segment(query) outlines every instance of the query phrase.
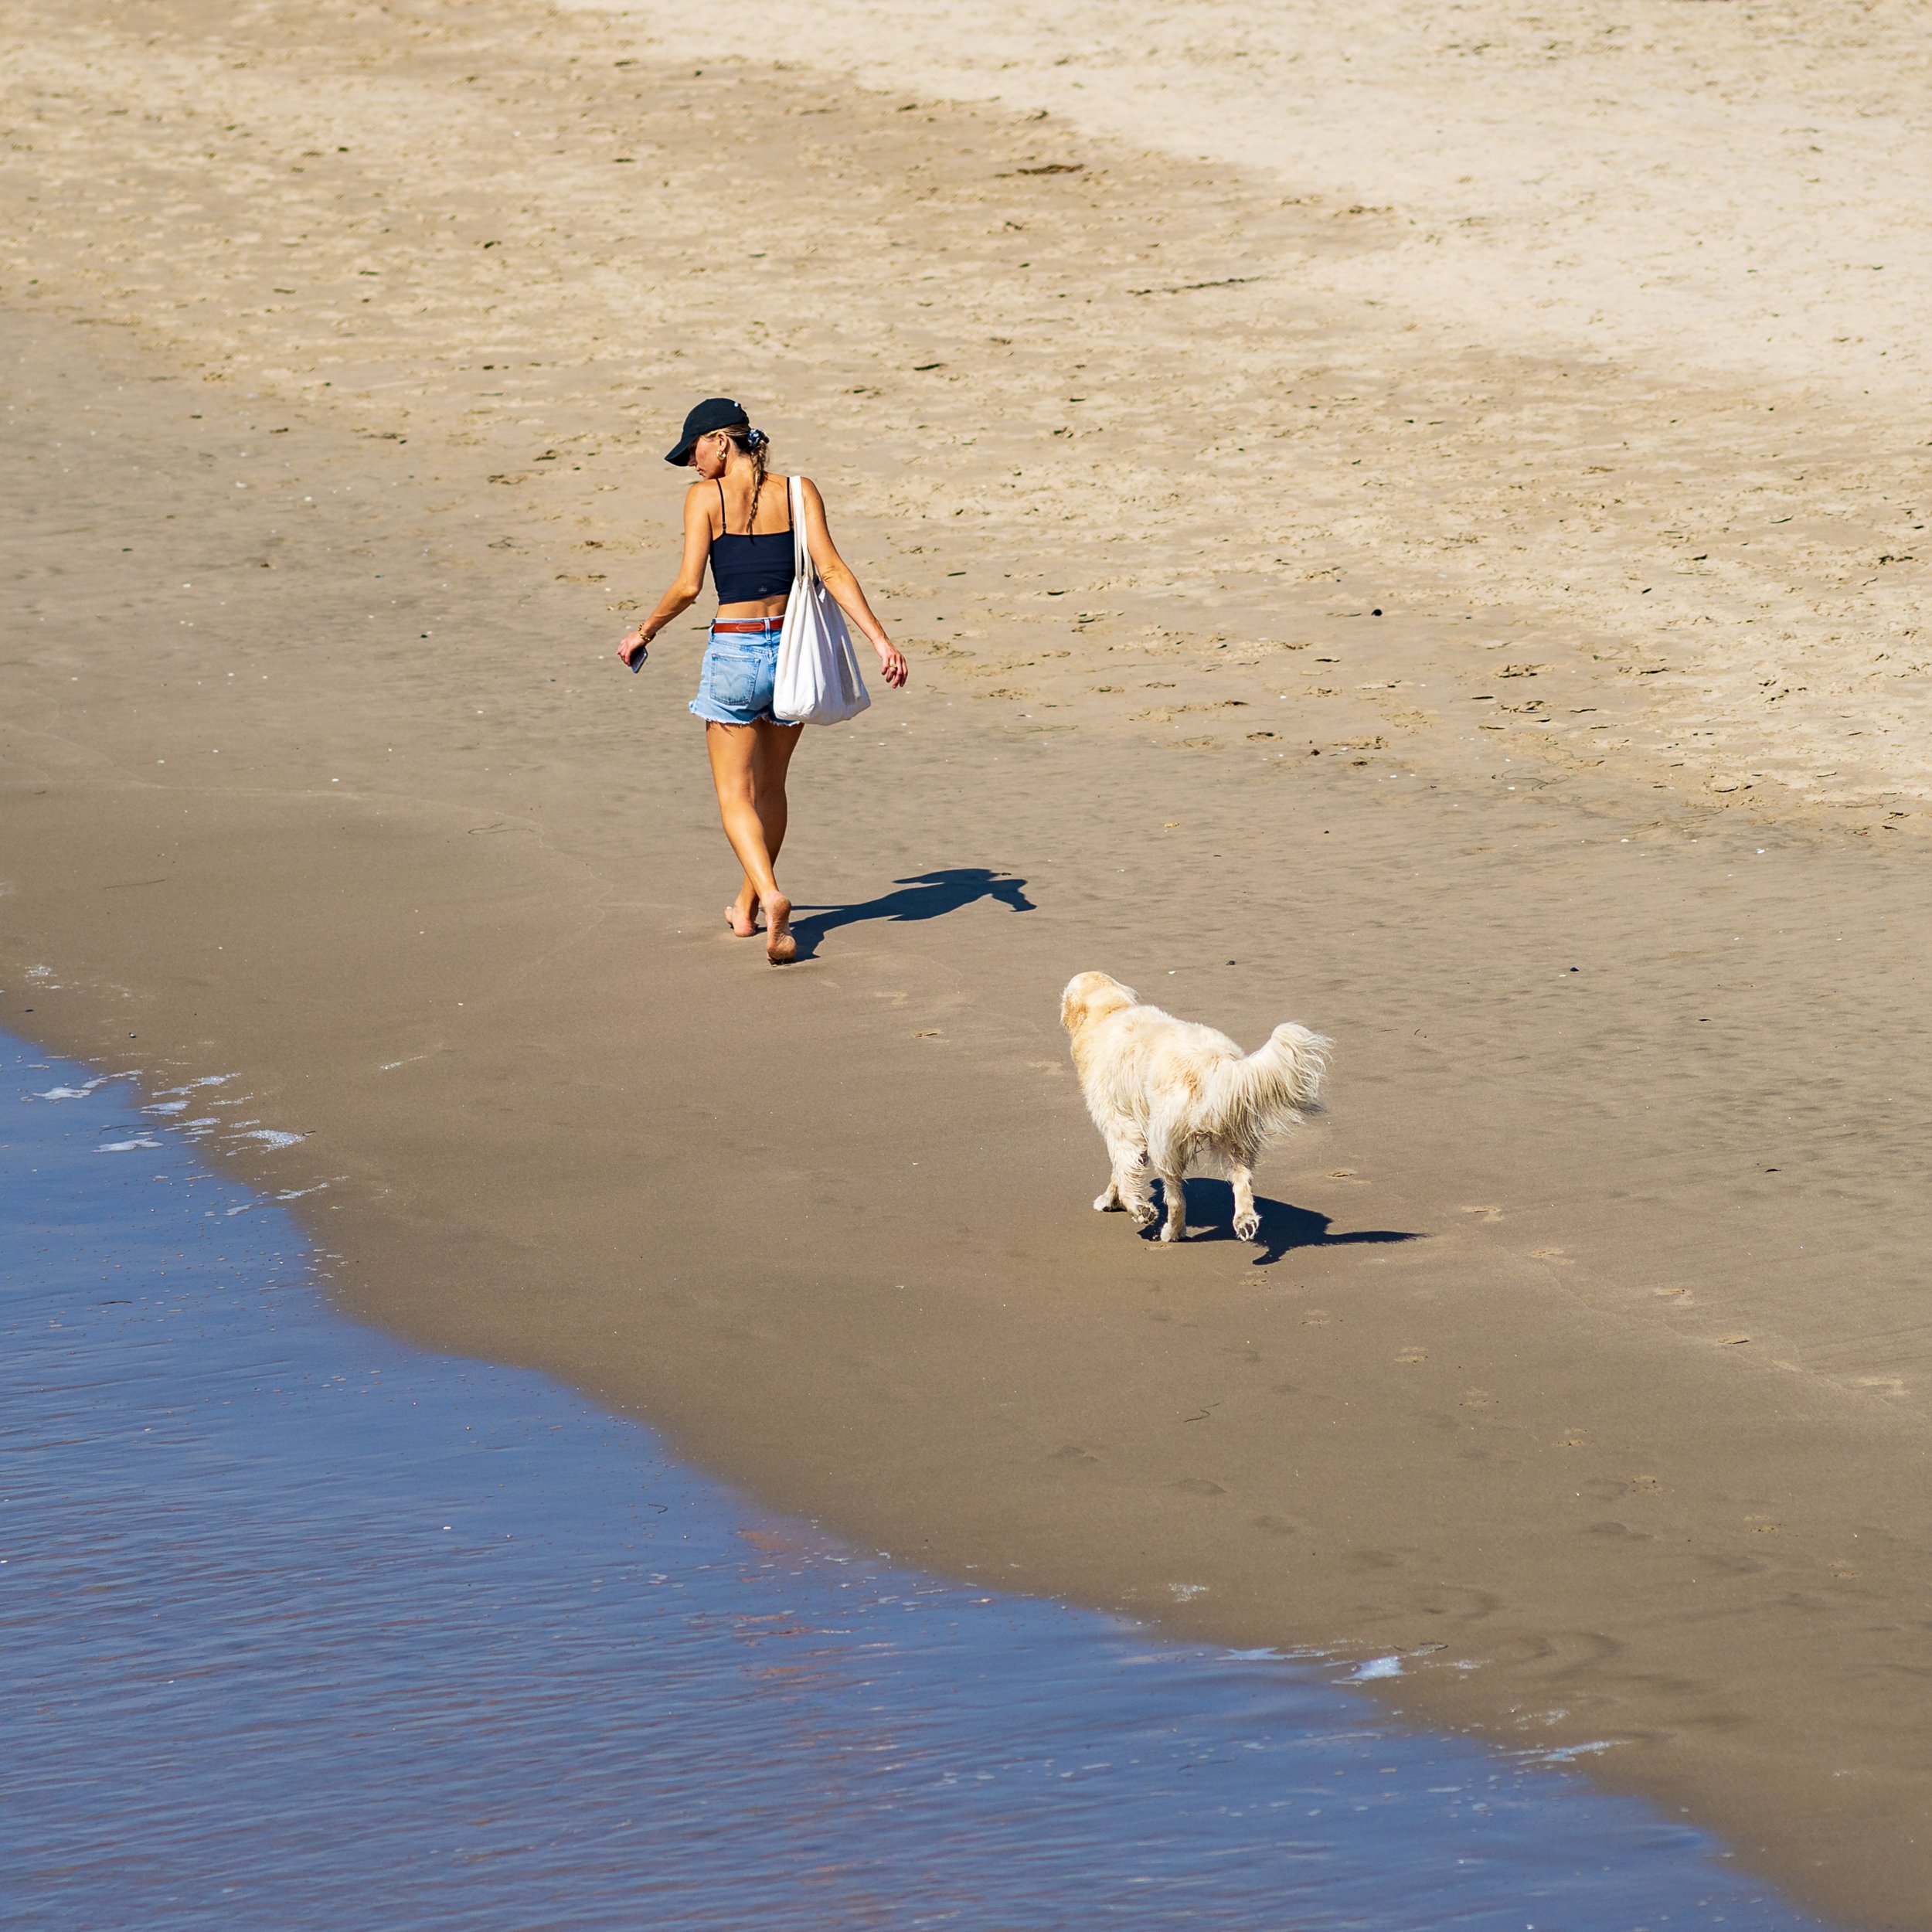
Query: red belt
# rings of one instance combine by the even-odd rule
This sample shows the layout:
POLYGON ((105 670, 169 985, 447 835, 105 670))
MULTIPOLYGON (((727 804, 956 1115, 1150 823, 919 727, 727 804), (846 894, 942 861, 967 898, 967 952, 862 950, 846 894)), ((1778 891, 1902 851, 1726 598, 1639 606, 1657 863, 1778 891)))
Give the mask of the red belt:
POLYGON ((715 632, 742 632, 782 628, 782 616, 767 619, 753 620, 714 621, 710 628, 715 632))

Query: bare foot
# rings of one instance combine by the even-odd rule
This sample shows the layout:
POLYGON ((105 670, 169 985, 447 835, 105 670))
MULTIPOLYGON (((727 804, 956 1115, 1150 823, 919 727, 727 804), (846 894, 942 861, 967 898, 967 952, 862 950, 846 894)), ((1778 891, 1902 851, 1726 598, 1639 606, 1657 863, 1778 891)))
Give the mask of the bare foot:
POLYGON ((767 927, 767 954, 768 962, 777 966, 792 962, 796 955, 796 943, 790 929, 791 901, 781 894, 763 902, 767 927))
POLYGON ((755 911, 747 911, 735 902, 726 908, 724 915, 727 923, 734 935, 741 937, 753 936, 757 930, 755 911))

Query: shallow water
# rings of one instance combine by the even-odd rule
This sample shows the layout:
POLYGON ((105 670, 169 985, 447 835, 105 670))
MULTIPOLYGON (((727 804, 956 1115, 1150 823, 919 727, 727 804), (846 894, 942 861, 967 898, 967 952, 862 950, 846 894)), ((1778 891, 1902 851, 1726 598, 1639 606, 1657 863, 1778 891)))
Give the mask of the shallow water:
POLYGON ((1405 1728, 1323 1665, 1170 1643, 1097 1614, 937 1581, 767 1515, 667 1457, 651 1436, 535 1375, 416 1353, 332 1314, 287 1209, 219 1175, 223 1134, 274 1130, 190 1108, 144 1111, 139 1093, 0 1038, 0 1438, 6 1471, 0 1529, 0 1920, 39 1927, 930 1927, 1552 1928, 1579 1932, 1718 1927, 1782 1932, 1816 1926, 1728 1863, 1710 1838, 1641 1802, 1606 1797, 1560 1764, 1405 1728))

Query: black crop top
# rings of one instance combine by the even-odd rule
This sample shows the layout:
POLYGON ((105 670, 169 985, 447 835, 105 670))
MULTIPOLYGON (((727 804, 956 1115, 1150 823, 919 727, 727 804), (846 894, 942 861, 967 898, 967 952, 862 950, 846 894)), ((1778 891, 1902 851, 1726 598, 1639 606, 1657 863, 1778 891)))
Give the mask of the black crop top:
MULTIPOLYGON (((755 602, 787 595, 795 577, 793 534, 789 525, 784 532, 760 534, 723 532, 713 538, 709 556, 714 585, 720 604, 755 602)), ((718 483, 722 522, 726 517, 722 481, 718 483)))

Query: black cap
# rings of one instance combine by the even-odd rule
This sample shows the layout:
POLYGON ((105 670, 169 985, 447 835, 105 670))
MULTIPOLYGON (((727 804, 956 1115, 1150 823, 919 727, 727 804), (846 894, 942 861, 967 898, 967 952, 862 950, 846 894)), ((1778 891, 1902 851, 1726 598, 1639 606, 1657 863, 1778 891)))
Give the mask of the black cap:
POLYGON ((701 437, 719 430, 750 427, 748 416, 739 403, 726 399, 712 397, 699 403, 686 414, 679 443, 666 455, 666 461, 677 466, 689 465, 695 444, 701 437))

